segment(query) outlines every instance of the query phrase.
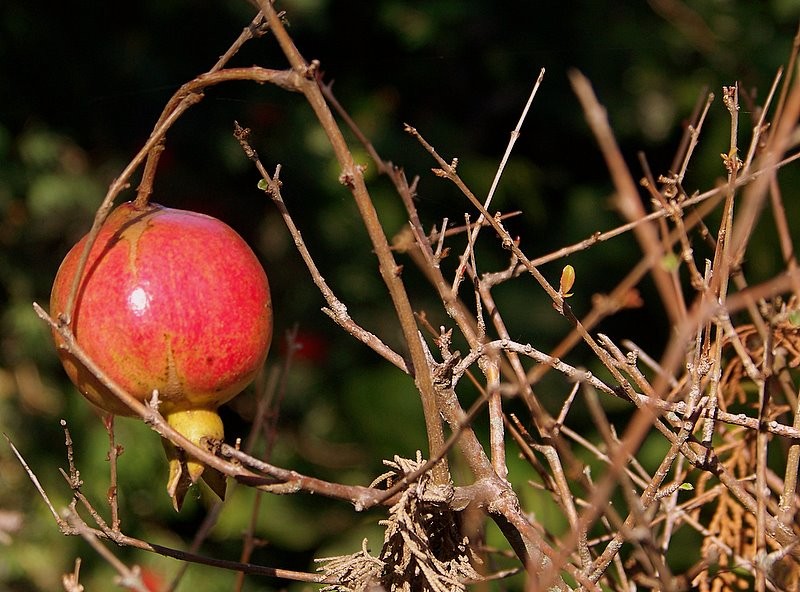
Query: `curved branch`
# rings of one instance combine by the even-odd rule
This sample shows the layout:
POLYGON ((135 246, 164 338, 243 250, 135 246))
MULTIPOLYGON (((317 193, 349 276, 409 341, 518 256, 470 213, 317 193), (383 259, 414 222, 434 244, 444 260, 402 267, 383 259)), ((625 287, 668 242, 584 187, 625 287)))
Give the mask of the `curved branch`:
MULTIPOLYGON (((60 325, 49 316, 39 305, 34 303, 34 308, 38 316, 58 332, 64 342, 64 347, 116 397, 156 432, 185 451, 190 456, 217 470, 242 482, 251 482, 263 485, 264 477, 245 468, 239 464, 226 461, 208 450, 197 446, 169 425, 152 402, 143 403, 126 391, 110 378, 86 353, 76 342, 73 334, 68 326, 60 325)), ((372 505, 371 500, 381 498, 383 494, 381 490, 331 483, 303 476, 291 471, 281 473, 286 476, 291 476, 292 484, 296 483, 298 478, 302 477, 301 486, 294 487, 280 493, 287 493, 301 490, 311 493, 351 502, 357 507, 372 505)), ((247 457, 253 461, 247 465, 254 466, 261 461, 247 457)))

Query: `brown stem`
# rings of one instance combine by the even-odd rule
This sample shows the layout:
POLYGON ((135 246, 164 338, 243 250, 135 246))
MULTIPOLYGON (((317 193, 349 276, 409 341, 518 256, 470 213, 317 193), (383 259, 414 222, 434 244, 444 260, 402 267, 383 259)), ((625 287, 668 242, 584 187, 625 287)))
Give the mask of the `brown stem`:
MULTIPOLYGON (((271 3, 267 0, 259 0, 259 6, 264 13, 277 40, 293 69, 300 77, 299 86, 321 124, 335 153, 342 171, 340 181, 350 189, 364 223, 379 262, 379 271, 394 304, 411 360, 412 373, 421 396, 429 444, 429 457, 438 457, 445 444, 444 434, 439 415, 431 374, 419 336, 419 332, 410 302, 401 277, 401 268, 397 265, 364 181, 362 168, 356 164, 340 130, 320 90, 315 78, 316 65, 309 65, 301 55, 286 31, 271 3)), ((432 471, 434 482, 442 484, 451 481, 447 462, 444 458, 432 471)))
POLYGON ((117 471, 118 459, 121 452, 121 447, 116 444, 114 426, 114 416, 110 414, 104 417, 109 439, 109 451, 108 456, 110 468, 110 474, 108 494, 108 499, 111 512, 111 529, 115 531, 120 531, 120 523, 118 501, 118 488, 117 471))
MULTIPOLYGON (((732 267, 738 268, 744 258, 746 248, 767 196, 770 182, 770 174, 761 175, 745 192, 742 205, 738 212, 735 228, 731 240, 731 249, 732 267)), ((791 90, 778 118, 772 124, 773 132, 770 136, 763 157, 759 159, 759 168, 769 171, 781 158, 785 151, 790 145, 792 132, 795 128, 800 108, 800 80, 795 79, 791 90)))
MULTIPOLYGON (((112 539, 115 544, 140 549, 182 561, 259 576, 265 576, 298 581, 317 583, 328 583, 323 576, 319 574, 296 571, 228 560, 191 553, 138 539, 122 534, 112 539)), ((78 518, 83 525, 81 531, 96 538, 111 538, 101 530, 91 528, 78 518)))

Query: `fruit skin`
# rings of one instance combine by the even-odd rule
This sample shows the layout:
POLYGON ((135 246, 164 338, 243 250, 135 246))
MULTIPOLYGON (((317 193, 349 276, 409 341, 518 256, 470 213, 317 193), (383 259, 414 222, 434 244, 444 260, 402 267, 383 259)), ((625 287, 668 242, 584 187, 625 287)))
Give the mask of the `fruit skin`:
MULTIPOLYGON (((251 382, 266 358, 272 335, 272 309, 267 276, 255 255, 243 239, 225 223, 202 214, 149 204, 141 208, 126 202, 112 211, 103 225, 92 248, 78 290, 70 326, 78 344, 108 376, 138 400, 149 401, 155 388, 159 391, 160 411, 166 417, 190 410, 212 411, 239 393, 251 382)), ((66 349, 60 336, 54 331, 59 356, 70 379, 93 404, 116 415, 133 414, 66 349)), ((50 310, 53 317, 65 312, 67 301, 87 237, 83 238, 69 251, 58 271, 52 288, 50 310)), ((221 436, 221 431, 211 425, 209 436, 221 436)))

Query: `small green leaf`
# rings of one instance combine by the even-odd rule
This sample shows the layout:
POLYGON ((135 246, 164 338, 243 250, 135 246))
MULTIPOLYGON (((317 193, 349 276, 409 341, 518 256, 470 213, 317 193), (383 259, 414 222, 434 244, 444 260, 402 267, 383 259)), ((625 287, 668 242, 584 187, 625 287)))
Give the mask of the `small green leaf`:
POLYGON ((267 191, 269 188, 269 184, 265 179, 261 179, 258 183, 257 185, 258 189, 262 190, 263 191, 267 191))
POLYGON ((680 490, 687 491, 693 491, 694 489, 693 485, 690 483, 682 483, 679 487, 680 490))
POLYGON ((681 261, 679 257, 673 253, 668 253, 662 258, 661 263, 662 267, 665 271, 672 272, 678 269, 681 261))

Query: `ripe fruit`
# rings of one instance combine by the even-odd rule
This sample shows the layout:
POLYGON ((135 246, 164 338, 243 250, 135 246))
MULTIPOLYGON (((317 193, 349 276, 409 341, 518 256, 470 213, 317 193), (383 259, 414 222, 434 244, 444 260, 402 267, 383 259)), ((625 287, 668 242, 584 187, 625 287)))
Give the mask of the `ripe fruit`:
MULTIPOLYGON (((96 238, 81 279, 70 324, 77 342, 108 376, 140 401, 150 400, 154 389, 159 390, 160 410, 171 426, 199 446, 207 439, 222 439, 224 430, 216 408, 242 391, 250 383, 265 360, 271 341, 272 309, 267 276, 253 252, 239 235, 223 222, 201 214, 150 204, 140 207, 126 202, 112 211, 96 238)), ((187 490, 201 476, 223 498, 225 476, 192 459, 188 459, 168 441, 164 442, 171 465, 168 490, 178 510, 187 490)), ((133 414, 64 347, 61 337, 53 333, 65 371, 84 396, 97 406, 116 415, 133 414)), ((50 309, 53 317, 64 312, 87 237, 83 238, 70 250, 59 269, 52 289, 50 309)))

